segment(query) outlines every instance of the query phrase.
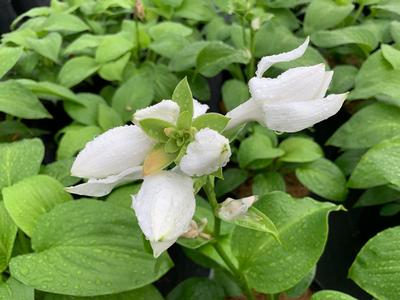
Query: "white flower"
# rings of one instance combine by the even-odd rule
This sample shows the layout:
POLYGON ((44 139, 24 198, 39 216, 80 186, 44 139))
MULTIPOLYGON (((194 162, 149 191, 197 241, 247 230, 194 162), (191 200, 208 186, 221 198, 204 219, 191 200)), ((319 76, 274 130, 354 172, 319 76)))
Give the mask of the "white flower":
POLYGON ((186 153, 182 158, 179 165, 180 169, 186 174, 190 176, 200 176, 210 174, 216 171, 221 167, 224 167, 228 162, 231 155, 231 151, 228 139, 212 129, 206 128, 199 130, 195 135, 195 140, 188 145, 186 153))
POLYGON ((289 61, 296 59, 303 55, 308 45, 309 38, 300 46, 292 51, 276 55, 268 56, 262 58, 258 65, 256 76, 249 81, 249 86, 251 98, 227 114, 231 119, 226 129, 231 129, 243 123, 251 121, 257 121, 262 125, 276 131, 287 132, 294 132, 302 130, 311 126, 337 113, 340 109, 348 93, 342 94, 333 94, 325 97, 326 92, 332 79, 333 71, 325 71, 324 64, 305 67, 292 68, 282 74, 276 78, 262 78, 263 73, 271 66, 275 63, 289 61))
POLYGON ((68 192, 84 195, 100 197, 107 194, 116 186, 142 177, 142 164, 145 158, 155 144, 155 142, 146 135, 139 126, 131 125, 127 125, 114 128, 109 130, 97 137, 92 141, 86 144, 85 148, 79 153, 74 162, 71 169, 71 174, 77 177, 88 178, 89 182, 72 187, 67 188, 68 192))
MULTIPOLYGON (((157 104, 135 111, 133 118, 133 122, 137 125, 139 125, 139 122, 145 119, 149 119, 150 118, 163 120, 175 125, 179 116, 180 110, 179 105, 175 102, 171 100, 163 100, 157 104)), ((209 108, 207 104, 202 104, 193 98, 193 118, 197 118, 196 117, 206 113, 209 108)))
POLYGON ((248 209, 259 199, 255 196, 245 197, 247 198, 236 199, 228 198, 223 202, 221 203, 217 212, 218 217, 226 221, 232 221, 243 215, 247 213, 248 209))
POLYGON ((149 241, 153 249, 154 256, 157 257, 174 243, 183 234, 188 231, 195 209, 195 199, 193 189, 193 182, 190 177, 176 173, 172 171, 162 171, 145 177, 139 193, 132 197, 133 202, 132 206, 135 211, 139 224, 144 234, 149 241))

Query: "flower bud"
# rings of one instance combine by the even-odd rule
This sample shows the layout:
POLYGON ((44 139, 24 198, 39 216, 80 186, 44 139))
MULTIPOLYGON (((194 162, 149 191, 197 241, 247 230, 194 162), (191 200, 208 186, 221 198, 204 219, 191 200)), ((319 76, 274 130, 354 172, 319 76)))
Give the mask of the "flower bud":
POLYGON ((221 203, 217 212, 218 217, 224 220, 228 221, 232 221, 243 215, 247 213, 248 209, 258 200, 258 197, 254 196, 244 198, 235 200, 237 199, 228 198, 223 202, 221 203))

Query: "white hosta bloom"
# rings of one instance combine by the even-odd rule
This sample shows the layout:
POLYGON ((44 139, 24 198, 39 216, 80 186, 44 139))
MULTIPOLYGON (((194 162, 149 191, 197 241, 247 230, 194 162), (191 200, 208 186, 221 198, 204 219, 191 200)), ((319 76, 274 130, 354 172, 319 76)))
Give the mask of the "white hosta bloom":
POLYGON ((189 144, 187 148, 186 153, 182 158, 179 165, 181 171, 190 176, 200 176, 210 174, 217 171, 220 167, 224 167, 227 163, 231 155, 231 151, 228 139, 214 130, 207 128, 203 128, 195 134, 194 141, 189 144))
POLYGON ((86 145, 76 158, 71 169, 71 175, 89 179, 87 183, 67 188, 69 192, 83 195, 100 197, 107 194, 116 186, 134 180, 142 178, 142 164, 145 158, 155 144, 155 142, 146 135, 139 126, 131 125, 127 125, 111 129, 100 135, 86 145))
POLYGON ((195 200, 193 188, 193 182, 190 177, 176 173, 172 171, 162 171, 145 177, 139 193, 133 197, 132 207, 135 211, 139 224, 144 234, 149 241, 153 249, 154 256, 157 257, 166 250, 183 234, 188 231, 195 209, 195 200))
POLYGON ((287 132, 294 132, 302 130, 330 117, 338 112, 346 98, 347 94, 333 94, 326 97, 325 96, 333 75, 333 71, 325 71, 324 64, 313 65, 315 66, 292 68, 275 78, 262 78, 263 73, 271 66, 275 63, 289 61, 299 58, 303 55, 308 45, 309 38, 300 46, 292 51, 276 55, 268 56, 262 58, 258 65, 256 76, 249 81, 249 86, 251 98, 247 101, 234 109, 226 115, 232 119, 228 122, 227 130, 233 128, 243 123, 251 121, 257 121, 262 125, 276 131, 287 132))
POLYGON ((243 215, 247 213, 248 210, 258 199, 257 195, 244 198, 238 199, 227 198, 225 201, 221 203, 217 212, 218 217, 226 221, 232 221, 243 215))
MULTIPOLYGON (((152 118, 153 119, 159 119, 170 123, 176 125, 179 116, 180 110, 179 105, 175 102, 171 100, 163 100, 156 104, 136 111, 133 117, 133 121, 137 126, 141 120, 152 118)), ((206 113, 209 108, 207 104, 202 104, 193 98, 193 118, 197 118, 196 117, 206 113)))

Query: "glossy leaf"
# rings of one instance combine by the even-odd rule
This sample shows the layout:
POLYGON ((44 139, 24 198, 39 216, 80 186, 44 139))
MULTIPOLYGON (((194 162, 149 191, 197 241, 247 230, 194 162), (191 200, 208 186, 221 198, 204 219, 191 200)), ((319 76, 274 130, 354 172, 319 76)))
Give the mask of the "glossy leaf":
POLYGON ((319 145, 315 142, 309 138, 295 137, 291 137, 286 139, 280 143, 279 148, 283 150, 286 153, 279 159, 285 162, 300 163, 311 162, 323 157, 323 151, 319 145))
POLYGON ((28 236, 32 236, 32 233, 40 217, 50 211, 56 206, 67 201, 72 200, 72 196, 64 190, 64 188, 62 184, 53 178, 45 175, 36 175, 25 179, 9 187, 3 188, 3 197, 5 206, 10 216, 17 226, 25 232, 28 236))
POLYGON ((188 111, 191 116, 193 115, 193 97, 186 77, 180 81, 176 87, 172 95, 172 100, 178 103, 181 112, 186 111, 188 111))
POLYGON ((229 118, 217 113, 209 113, 202 115, 193 120, 193 127, 197 128, 198 129, 209 128, 214 130, 218 132, 222 132, 228 123, 229 122, 229 118))
POLYGON ((12 252, 17 232, 17 227, 9 215, 4 205, 4 202, 0 202, 0 260, 0 273, 4 271, 8 267, 8 263, 11 257, 12 252))
POLYGON ((12 275, 20 281, 39 290, 48 292, 78 296, 94 296, 118 293, 141 287, 156 280, 170 268, 171 262, 166 253, 158 259, 154 259, 151 253, 147 252, 143 243, 142 234, 132 211, 109 203, 91 200, 81 200, 79 201, 70 201, 58 206, 49 213, 40 218, 32 237, 32 246, 35 252, 30 254, 15 257, 11 260, 10 267, 12 275))

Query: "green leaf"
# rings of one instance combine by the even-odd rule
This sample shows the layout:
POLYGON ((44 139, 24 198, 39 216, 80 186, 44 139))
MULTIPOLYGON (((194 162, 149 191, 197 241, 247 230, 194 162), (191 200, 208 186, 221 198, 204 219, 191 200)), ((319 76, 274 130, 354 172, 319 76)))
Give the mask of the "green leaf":
POLYGON ((181 71, 185 71, 191 68, 196 66, 196 62, 198 54, 208 45, 209 41, 196 41, 189 44, 183 48, 179 49, 179 50, 171 59, 169 63, 169 69, 177 72, 181 71))
POLYGON ((304 22, 304 31, 308 34, 315 31, 333 28, 344 20, 351 13, 354 8, 354 5, 350 3, 342 4, 338 3, 338 1, 326 0, 313 0, 307 8, 306 10, 304 22))
POLYGON ((388 61, 384 57, 381 51, 377 51, 369 56, 360 69, 359 73, 357 75, 355 83, 355 88, 349 96, 349 99, 367 99, 372 97, 376 97, 381 100, 395 105, 400 106, 400 83, 400 70, 394 69, 388 61))
POLYGON ((10 263, 11 274, 20 281, 41 291, 78 296, 92 296, 112 294, 130 290, 144 286, 158 279, 171 267, 171 261, 166 253, 156 260, 150 253, 146 251, 141 231, 134 216, 133 211, 105 202, 90 200, 68 201, 41 217, 32 236, 32 246, 35 253, 14 257, 10 263))
POLYGON ((138 74, 122 84, 116 91, 113 97, 112 102, 112 107, 117 111, 124 121, 129 121, 132 119, 132 115, 137 109, 144 108, 150 105, 154 97, 154 85, 152 81, 148 78, 142 74, 138 74))
POLYGON ((75 57, 66 62, 61 69, 58 75, 58 81, 63 85, 69 88, 76 85, 90 76, 98 70, 99 66, 93 58, 86 56, 81 56, 79 57, 75 57))
POLYGON ((280 143, 279 148, 283 150, 285 153, 280 159, 281 161, 295 163, 300 163, 311 162, 323 157, 323 151, 319 145, 312 140, 308 138, 298 137, 291 137, 286 139, 280 143))
POLYGON ((379 212, 380 216, 394 216, 400 213, 400 203, 389 203, 387 204, 386 204, 382 207, 381 208, 379 212))
POLYGON ((214 9, 211 2, 207 0, 201 0, 195 1, 187 0, 183 0, 182 5, 174 12, 174 16, 180 18, 185 18, 189 20, 202 21, 207 21, 211 19, 215 14, 214 9))
POLYGON ((22 55, 23 53, 23 49, 19 47, 1 47, 0 50, 0 79, 16 64, 22 55))
POLYGON ((388 229, 379 233, 367 242, 358 254, 349 271, 349 277, 357 283, 361 287, 375 298, 380 299, 396 299, 400 293, 400 285, 397 284, 400 280, 400 273, 396 271, 400 268, 400 253, 398 250, 400 247, 400 226, 388 229))
POLYGON ((127 292, 102 296, 86 297, 79 297, 63 295, 51 294, 46 294, 43 300, 162 300, 164 299, 158 290, 152 285, 149 285, 127 292))
POLYGON ((186 77, 180 81, 176 87, 172 95, 172 100, 179 104, 179 108, 180 106, 180 111, 188 111, 191 116, 193 116, 193 97, 186 77))
POLYGON ((89 29, 88 25, 84 22, 78 17, 74 15, 68 13, 62 12, 53 12, 51 14, 43 25, 44 29, 47 31, 60 31, 68 33, 75 33, 87 30, 89 29))
POLYGON ((6 281, 8 282, 4 283, 0 280, 0 299, 9 300, 34 300, 34 289, 21 283, 12 277, 11 277, 6 281))
POLYGON ((44 156, 44 144, 38 139, 26 139, 21 141, 10 143, 0 143, 0 161, 2 162, 0 165, 0 190, 5 187, 12 185, 27 177, 35 175, 39 172, 40 166, 44 156))
POLYGON ((67 102, 64 103, 64 108, 67 114, 73 119, 79 123, 86 125, 98 125, 99 113, 99 107, 102 105, 107 105, 104 99, 98 95, 86 93, 81 93, 76 95, 77 99, 77 103, 67 102))
POLYGON ((366 51, 369 52, 376 48, 382 39, 383 32, 387 29, 388 25, 386 22, 366 22, 360 25, 355 25, 329 31, 324 30, 316 32, 311 35, 311 39, 314 44, 319 47, 329 48, 349 44, 356 44, 365 47, 366 51))
POLYGON ((390 186, 379 186, 367 190, 364 192, 355 204, 354 207, 360 207, 367 206, 380 205, 392 202, 398 200, 400 200, 400 191, 390 188, 390 186))
POLYGON ((77 54, 81 55, 82 54, 90 54, 92 53, 94 48, 97 48, 100 43, 102 39, 102 36, 93 35, 89 34, 83 34, 78 37, 68 45, 66 49, 64 50, 63 54, 68 55, 77 54))
POLYGON ((140 184, 133 184, 129 185, 126 185, 113 190, 110 195, 106 198, 106 201, 115 205, 117 205, 125 208, 130 209, 132 205, 132 195, 134 195, 138 193, 141 186, 140 184))
POLYGON ((250 98, 249 89, 247 85, 247 84, 242 81, 235 79, 232 79, 225 81, 222 87, 222 97, 227 111, 229 111, 233 109, 243 103, 250 98))
POLYGON ((112 108, 105 104, 100 104, 98 108, 98 123, 103 130, 105 131, 112 128, 123 125, 123 122, 121 118, 116 111, 112 108))
POLYGON ((40 102, 38 98, 29 90, 22 85, 14 81, 7 81, 3 82, 0 82, 0 111, 1 111, 14 116, 26 119, 34 119, 51 118, 51 116, 40 102))
POLYGON ((313 162, 300 167, 296 169, 295 173, 300 182, 314 193, 327 199, 335 201, 345 201, 348 191, 346 187, 346 178, 340 169, 332 162, 324 158, 321 158, 313 162))
POLYGON ((356 300, 356 298, 341 292, 330 290, 322 290, 324 291, 320 291, 312 295, 311 300, 333 300, 331 299, 340 300, 356 300))
POLYGON ((179 129, 190 129, 192 124, 192 114, 187 111, 183 111, 181 112, 180 113, 178 117, 177 124, 176 128, 177 127, 179 129))
POLYGON ((75 155, 79 150, 83 149, 87 142, 91 141, 93 139, 98 135, 102 133, 101 129, 95 126, 82 126, 77 125, 73 126, 66 127, 64 132, 65 132, 60 141, 56 154, 57 160, 66 159, 71 157, 75 155))
POLYGON ((168 21, 163 21, 165 22, 160 22, 153 26, 149 28, 149 32, 150 36, 154 39, 158 39, 166 35, 175 34, 173 35, 178 35, 184 37, 191 35, 193 30, 191 28, 184 25, 180 23, 168 21))
POLYGON ((244 170, 236 168, 228 168, 230 169, 226 169, 223 173, 223 179, 217 181, 215 186, 215 190, 217 197, 220 197, 236 189, 237 188, 247 180, 248 176, 248 172, 244 170))
POLYGON ((280 243, 270 234, 238 227, 234 230, 232 238, 232 248, 239 264, 239 268, 247 279, 251 287, 259 292, 271 294, 281 292, 293 286, 309 273, 315 265, 322 254, 326 242, 328 231, 327 216, 330 211, 338 208, 330 203, 317 202, 309 198, 295 199, 286 194, 279 192, 275 192, 265 196, 255 203, 255 207, 268 216, 278 229, 280 243))
POLYGON ((367 148, 376 145, 382 141, 399 135, 400 129, 400 108, 380 103, 375 103, 362 109, 352 116, 351 119, 341 126, 327 142, 327 144, 347 149, 356 149, 367 148))
POLYGON ((197 278, 196 277, 187 279, 174 288, 168 295, 166 299, 169 300, 179 300, 183 299, 188 300, 223 300, 225 295, 224 294, 224 290, 214 281, 210 280, 206 278, 197 278))
POLYGON ((235 225, 249 229, 268 233, 272 235, 279 241, 279 234, 277 229, 275 225, 271 219, 266 215, 262 212, 256 208, 252 206, 248 210, 247 212, 231 220, 221 219, 229 223, 235 224, 235 225))
POLYGON ((42 165, 41 172, 39 173, 50 176, 56 179, 60 182, 65 186, 71 186, 79 182, 82 179, 75 177, 71 176, 71 168, 74 161, 74 158, 69 158, 67 159, 59 160, 43 166, 42 165))
POLYGON ((361 157, 365 154, 366 150, 367 149, 356 149, 354 150, 350 150, 346 151, 342 154, 335 160, 335 164, 340 168, 345 175, 351 175, 351 174, 361 159, 361 157))
POLYGON ((210 43, 204 48, 200 52, 197 58, 197 68, 199 72, 203 75, 207 77, 211 77, 215 76, 230 65, 236 63, 247 64, 250 59, 250 54, 245 50, 238 50, 222 42, 215 41, 210 43))
POLYGON ((48 35, 40 39, 36 38, 28 38, 26 42, 27 42, 27 47, 38 53, 43 56, 48 58, 54 62, 58 63, 59 59, 59 53, 61 48, 62 42, 62 36, 58 33, 49 33, 48 35))
POLYGON ((355 78, 358 72, 357 68, 351 65, 338 65, 333 68, 334 73, 333 78, 329 90, 333 93, 339 94, 340 93, 344 93, 350 90, 354 86, 355 82, 355 78))
POLYGON ((400 174, 398 171, 398 167, 400 164, 400 158, 398 154, 400 150, 400 137, 396 137, 391 139, 385 140, 369 149, 364 156, 363 156, 353 172, 347 185, 352 188, 368 188, 391 183, 400 186, 400 174))
POLYGON ((156 119, 148 118, 150 119, 145 119, 139 122, 141 127, 147 135, 158 141, 163 142, 167 142, 168 138, 164 131, 166 127, 167 128, 174 128, 176 127, 172 124, 166 121, 160 119, 156 119))
POLYGON ((28 138, 32 138, 48 133, 47 131, 35 128, 31 128, 26 125, 20 121, 14 120, 7 120, 0 122, 0 142, 10 142, 21 139, 28 138))
POLYGON ((167 35, 165 35, 150 44, 149 47, 152 50, 156 53, 167 58, 171 59, 176 56, 177 53, 182 49, 183 49, 189 45, 189 41, 185 38, 179 35, 171 34, 167 35))
POLYGON ((29 177, 9 187, 3 188, 3 197, 5 206, 10 216, 17 226, 25 232, 28 236, 32 236, 32 233, 40 217, 48 212, 61 203, 72 200, 72 196, 64 190, 63 185, 54 178, 44 175, 37 175, 35 176, 29 177))
POLYGON ((36 96, 40 98, 54 101, 59 100, 67 101, 76 103, 81 104, 81 102, 77 95, 74 94, 71 90, 60 85, 55 83, 46 81, 38 82, 32 80, 26 79, 18 79, 17 82, 21 84, 33 92, 36 96))
POLYGON ((255 195, 262 196, 271 192, 276 191, 286 191, 286 188, 285 181, 281 174, 277 172, 271 171, 255 175, 253 178, 252 193, 255 195))
POLYGON ((218 132, 222 132, 224 130, 228 123, 230 119, 229 118, 217 113, 208 113, 200 116, 199 116, 193 120, 193 127, 194 127, 198 129, 209 128, 214 130, 218 132))
POLYGON ((95 61, 100 64, 112 61, 120 57, 125 54, 133 48, 132 42, 126 38, 121 34, 117 34, 113 35, 105 36, 101 41, 96 51, 95 56, 95 61))
POLYGON ((258 169, 263 168, 270 164, 274 158, 280 157, 284 154, 283 150, 277 148, 273 148, 271 141, 267 136, 257 133, 256 133, 242 141, 238 153, 238 159, 240 167, 243 168, 258 169))
POLYGON ((9 260, 10 260, 17 232, 17 227, 12 220, 9 215, 4 205, 4 202, 0 202, 0 261, 0 273, 7 269, 9 260))
POLYGON ((106 80, 111 81, 121 81, 123 77, 123 73, 125 68, 126 67, 131 55, 132 54, 128 53, 126 54, 120 58, 114 61, 109 62, 101 66, 98 72, 101 77, 106 80))
POLYGON ((387 45, 383 44, 381 47, 383 57, 391 64, 393 68, 399 70, 400 68, 400 50, 397 49, 389 45, 387 45))
POLYGON ((396 14, 399 16, 400 16, 400 3, 395 0, 388 0, 384 1, 380 1, 377 5, 370 7, 373 9, 387 12, 391 13, 396 14))
POLYGON ((285 295, 290 298, 302 297, 307 291, 307 290, 315 279, 316 271, 316 266, 314 266, 314 268, 294 286, 289 289, 285 291, 285 295))

